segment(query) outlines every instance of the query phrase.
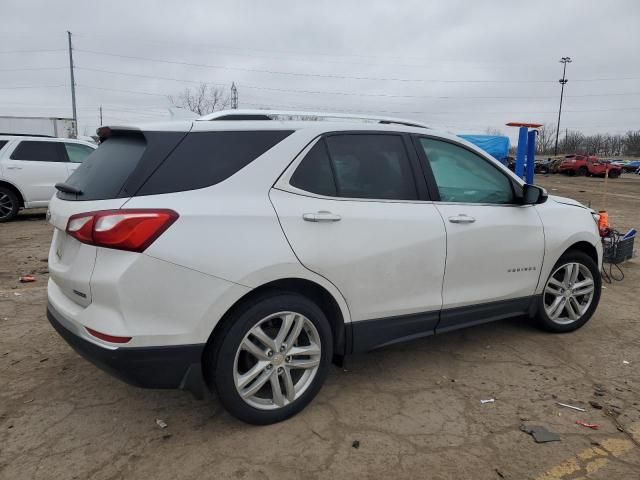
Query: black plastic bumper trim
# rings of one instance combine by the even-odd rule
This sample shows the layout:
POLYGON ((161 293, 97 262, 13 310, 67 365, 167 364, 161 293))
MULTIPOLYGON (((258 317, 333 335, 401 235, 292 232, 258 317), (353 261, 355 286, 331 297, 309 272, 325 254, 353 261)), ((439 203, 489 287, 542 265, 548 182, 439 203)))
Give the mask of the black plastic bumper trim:
POLYGON ((201 359, 205 344, 152 347, 122 347, 112 350, 101 347, 80 337, 65 327, 60 319, 65 318, 49 304, 47 308, 47 317, 54 328, 67 343, 80 355, 98 367, 125 382, 132 385, 145 388, 180 388, 192 391, 196 394, 200 391, 202 382, 194 378, 194 373, 201 373, 201 359))

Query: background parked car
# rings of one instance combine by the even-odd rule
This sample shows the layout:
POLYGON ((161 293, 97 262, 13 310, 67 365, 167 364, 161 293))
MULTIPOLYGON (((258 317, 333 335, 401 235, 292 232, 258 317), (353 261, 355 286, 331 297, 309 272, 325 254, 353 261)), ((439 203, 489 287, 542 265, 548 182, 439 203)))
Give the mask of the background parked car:
POLYGON ((633 173, 637 172, 640 167, 640 160, 636 160, 625 163, 621 167, 622 171, 626 173, 633 173))
POLYGON ((551 173, 551 167, 554 161, 551 157, 546 159, 536 160, 535 165, 535 173, 546 174, 551 173))
POLYGON ((610 178, 617 178, 622 172, 622 168, 609 162, 599 160, 597 156, 573 155, 567 155, 561 163, 559 167, 559 171, 568 175, 589 176, 604 176, 607 171, 610 178))
POLYGON ((0 135, 0 223, 13 219, 21 208, 35 208, 46 207, 55 190, 54 184, 65 181, 98 145, 73 139, 38 136, 0 135))

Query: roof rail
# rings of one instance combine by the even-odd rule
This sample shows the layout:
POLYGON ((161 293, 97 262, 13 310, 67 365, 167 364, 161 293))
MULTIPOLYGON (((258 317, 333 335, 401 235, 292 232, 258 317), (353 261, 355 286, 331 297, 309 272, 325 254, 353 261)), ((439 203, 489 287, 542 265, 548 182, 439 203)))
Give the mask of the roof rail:
POLYGON ((240 120, 302 120, 313 121, 331 119, 360 120, 384 124, 396 124, 413 127, 426 128, 431 128, 424 124, 410 120, 390 117, 384 117, 354 114, 299 111, 263 110, 236 109, 234 110, 222 110, 198 118, 197 121, 240 120))

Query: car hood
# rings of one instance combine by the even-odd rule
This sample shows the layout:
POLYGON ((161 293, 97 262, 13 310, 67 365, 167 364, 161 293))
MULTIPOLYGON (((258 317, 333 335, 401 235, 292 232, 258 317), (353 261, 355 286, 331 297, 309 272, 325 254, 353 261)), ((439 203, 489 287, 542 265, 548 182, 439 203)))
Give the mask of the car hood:
POLYGON ((549 198, 558 203, 574 206, 586 209, 588 209, 588 207, 573 199, 569 198, 552 195, 550 195, 549 198))

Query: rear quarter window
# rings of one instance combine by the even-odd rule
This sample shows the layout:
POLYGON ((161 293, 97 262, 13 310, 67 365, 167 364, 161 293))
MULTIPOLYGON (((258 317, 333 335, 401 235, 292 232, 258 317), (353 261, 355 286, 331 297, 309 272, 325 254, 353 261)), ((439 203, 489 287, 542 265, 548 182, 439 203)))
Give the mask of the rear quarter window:
POLYGON ((136 195, 148 195, 193 190, 214 185, 228 178, 289 136, 294 131, 231 131, 197 132, 189 133, 146 182, 136 195))

